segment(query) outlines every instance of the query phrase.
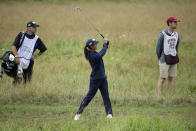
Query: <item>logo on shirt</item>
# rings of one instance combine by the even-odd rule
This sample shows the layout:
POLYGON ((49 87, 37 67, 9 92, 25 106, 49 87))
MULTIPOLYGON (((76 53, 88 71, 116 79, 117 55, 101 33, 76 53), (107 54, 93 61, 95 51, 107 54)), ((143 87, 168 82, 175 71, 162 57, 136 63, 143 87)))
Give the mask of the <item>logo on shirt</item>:
POLYGON ((168 39, 169 48, 172 49, 176 48, 175 47, 176 39, 174 38, 170 39, 168 39))
POLYGON ((24 45, 23 47, 22 45, 21 51, 23 52, 32 53, 31 48, 29 48, 29 47, 24 45))

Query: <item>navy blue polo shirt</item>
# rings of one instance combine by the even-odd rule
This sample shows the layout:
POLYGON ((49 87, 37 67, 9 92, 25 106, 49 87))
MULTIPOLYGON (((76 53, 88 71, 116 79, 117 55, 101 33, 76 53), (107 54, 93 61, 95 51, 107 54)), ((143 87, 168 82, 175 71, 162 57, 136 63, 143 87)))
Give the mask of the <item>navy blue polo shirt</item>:
POLYGON ((92 70, 90 77, 90 80, 95 80, 107 78, 105 74, 105 70, 104 63, 102 58, 105 54, 107 50, 108 46, 106 43, 104 43, 103 48, 100 52, 92 51, 89 53, 89 62, 91 66, 92 70))

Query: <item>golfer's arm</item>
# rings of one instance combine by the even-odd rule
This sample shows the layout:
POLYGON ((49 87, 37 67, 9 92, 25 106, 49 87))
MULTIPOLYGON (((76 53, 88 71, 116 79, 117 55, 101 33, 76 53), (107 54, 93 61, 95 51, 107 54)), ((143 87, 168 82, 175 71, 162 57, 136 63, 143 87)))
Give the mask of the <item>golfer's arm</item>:
POLYGON ((18 55, 17 51, 16 46, 13 45, 12 48, 13 53, 16 58, 18 55))
POLYGON ((102 58, 104 56, 106 52, 108 47, 106 46, 103 47, 103 48, 99 53, 102 58))

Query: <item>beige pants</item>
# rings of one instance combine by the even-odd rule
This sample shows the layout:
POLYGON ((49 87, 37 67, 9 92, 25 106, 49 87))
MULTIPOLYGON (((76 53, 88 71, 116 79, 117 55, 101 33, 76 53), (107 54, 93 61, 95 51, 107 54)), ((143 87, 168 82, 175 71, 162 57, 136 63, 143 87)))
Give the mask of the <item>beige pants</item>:
POLYGON ((173 77, 177 76, 177 64, 173 65, 169 65, 164 62, 164 63, 159 62, 160 72, 160 77, 163 78, 173 77))

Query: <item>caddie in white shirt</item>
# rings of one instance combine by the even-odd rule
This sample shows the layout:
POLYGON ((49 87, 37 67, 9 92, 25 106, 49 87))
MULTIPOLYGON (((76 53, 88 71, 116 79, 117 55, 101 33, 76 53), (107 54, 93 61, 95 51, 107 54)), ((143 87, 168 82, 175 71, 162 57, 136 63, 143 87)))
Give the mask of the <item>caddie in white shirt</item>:
POLYGON ((35 59, 46 51, 47 49, 45 45, 37 35, 35 35, 36 31, 37 31, 37 27, 39 27, 39 26, 36 22, 32 21, 31 21, 27 23, 27 31, 25 32, 20 32, 16 37, 12 47, 12 50, 15 57, 16 62, 18 65, 18 70, 16 76, 14 77, 14 81, 13 83, 15 84, 20 82, 20 77, 22 76, 24 79, 24 83, 30 82, 30 81, 32 77, 34 61, 35 59), (33 53, 36 51, 37 48, 40 52, 37 54, 33 53))

